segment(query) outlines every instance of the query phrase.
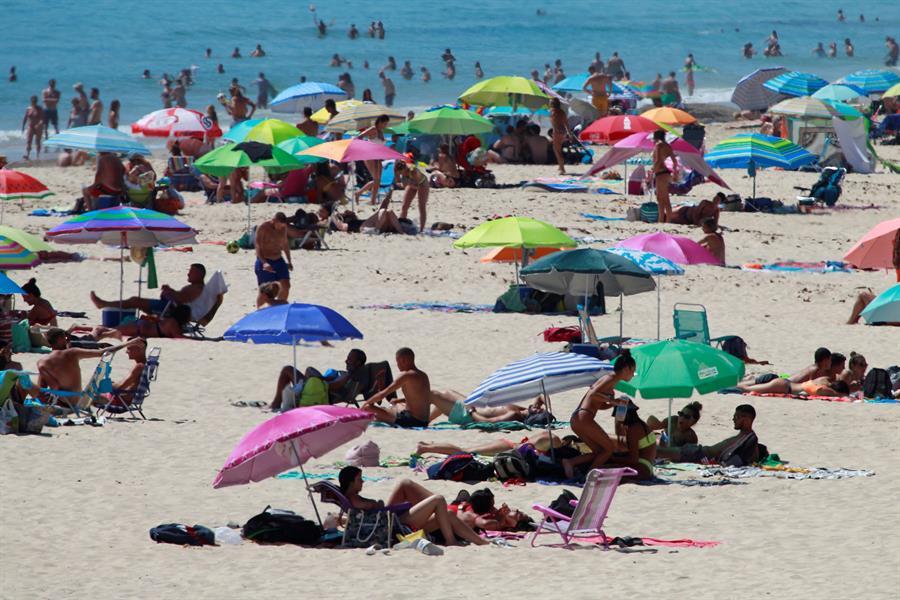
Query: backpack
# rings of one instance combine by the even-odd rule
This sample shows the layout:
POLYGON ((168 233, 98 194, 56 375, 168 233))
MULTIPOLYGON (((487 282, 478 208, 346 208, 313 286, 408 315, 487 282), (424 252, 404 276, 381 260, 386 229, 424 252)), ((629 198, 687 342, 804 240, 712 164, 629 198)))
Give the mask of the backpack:
POLYGON ((168 543, 182 545, 198 546, 207 545, 215 545, 215 533, 210 529, 200 525, 191 526, 183 524, 171 523, 173 524, 162 524, 156 527, 150 529, 149 534, 151 539, 159 543, 168 543))
POLYGON ((498 478, 502 481, 513 479, 530 480, 532 472, 531 466, 519 452, 515 450, 502 451, 494 457, 493 466, 498 478))
POLYGON ((493 465, 481 463, 471 454, 455 454, 447 457, 441 462, 427 468, 428 478, 434 480, 471 481, 485 481, 494 475, 493 465))
POLYGON ((890 398, 892 394, 892 385, 890 377, 888 373, 885 369, 877 368, 871 368, 865 377, 862 386, 862 390, 864 397, 869 398, 880 398, 878 397, 890 398))
POLYGON ((529 415, 523 420, 524 424, 530 427, 546 427, 555 422, 555 417, 548 410, 542 410, 529 415))
POLYGON ((251 518, 243 527, 242 533, 245 538, 256 542, 279 543, 287 543, 312 546, 318 543, 324 532, 321 526, 289 511, 281 511, 267 506, 263 512, 251 518))
POLYGON ((550 504, 549 508, 561 514, 571 517, 574 513, 575 508, 570 502, 578 499, 571 491, 564 489, 562 493, 550 504))

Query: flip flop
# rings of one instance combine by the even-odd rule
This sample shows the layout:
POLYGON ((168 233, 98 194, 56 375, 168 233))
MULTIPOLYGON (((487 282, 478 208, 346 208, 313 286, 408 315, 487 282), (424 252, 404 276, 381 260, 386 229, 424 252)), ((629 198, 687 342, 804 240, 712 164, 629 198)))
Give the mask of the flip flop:
POLYGON ((237 401, 235 402, 231 402, 232 406, 239 407, 249 407, 262 408, 268 406, 268 404, 262 401, 237 401))

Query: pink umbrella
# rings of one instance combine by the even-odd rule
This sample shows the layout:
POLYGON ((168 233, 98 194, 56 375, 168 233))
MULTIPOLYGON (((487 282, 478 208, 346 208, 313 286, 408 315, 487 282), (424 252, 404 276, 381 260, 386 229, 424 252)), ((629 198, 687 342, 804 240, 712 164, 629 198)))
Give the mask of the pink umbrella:
POLYGON ((208 116, 198 111, 190 109, 176 107, 156 111, 149 113, 130 126, 133 134, 140 133, 149 137, 183 137, 204 136, 210 139, 222 136, 222 130, 208 116))
POLYGON ((864 235, 850 250, 843 258, 857 268, 891 268, 895 266, 893 261, 894 247, 900 226, 900 218, 894 218, 883 222, 877 225, 864 235))
POLYGON ((300 467, 311 458, 317 458, 362 434, 374 416, 370 413, 358 409, 326 405, 299 408, 282 413, 262 423, 246 434, 232 451, 213 483, 214 488, 258 482, 295 467, 300 467))
POLYGON ((662 232, 657 232, 635 236, 615 244, 620 247, 649 252, 662 256, 678 264, 707 264, 722 265, 721 261, 696 242, 686 237, 672 235, 662 232))
MULTIPOLYGON (((615 143, 613 147, 618 148, 627 148, 638 149, 648 152, 652 152, 655 146, 655 142, 653 139, 653 133, 640 132, 631 135, 615 143)), ((683 139, 676 137, 670 140, 670 144, 674 151, 688 153, 698 154, 699 150, 683 139)))
POLYGON ((318 144, 298 153, 297 156, 313 156, 323 158, 337 162, 348 162, 372 160, 406 160, 406 156, 384 145, 369 141, 356 138, 351 138, 318 144))

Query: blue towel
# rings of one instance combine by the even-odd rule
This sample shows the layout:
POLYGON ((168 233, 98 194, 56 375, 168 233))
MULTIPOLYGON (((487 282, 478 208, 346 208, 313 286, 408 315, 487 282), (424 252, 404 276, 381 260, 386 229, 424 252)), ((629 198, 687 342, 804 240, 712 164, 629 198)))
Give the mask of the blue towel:
POLYGON ((607 221, 623 221, 627 219, 618 217, 608 217, 601 215, 586 213, 581 213, 581 216, 594 220, 607 221))

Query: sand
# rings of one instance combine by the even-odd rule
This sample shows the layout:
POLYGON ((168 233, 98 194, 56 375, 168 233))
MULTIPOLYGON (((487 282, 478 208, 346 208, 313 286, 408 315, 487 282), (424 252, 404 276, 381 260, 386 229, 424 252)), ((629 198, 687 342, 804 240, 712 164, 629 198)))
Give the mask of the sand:
MULTIPOLYGON (((717 548, 660 549, 657 553, 626 554, 587 547, 572 552, 555 548, 450 548, 442 558, 430 558, 408 550, 371 558, 360 551, 318 550, 254 545, 191 549, 151 542, 147 530, 160 523, 183 522, 217 526, 246 520, 270 504, 313 517, 301 481, 280 479, 214 491, 211 481, 242 434, 269 416, 258 409, 231 406, 238 400, 270 400, 278 368, 291 361, 289 347, 153 339, 162 350, 159 378, 146 405, 147 421, 108 422, 105 426, 45 429, 45 435, 0 437, 0 457, 5 471, 0 516, 0 597, 13 598, 273 597, 283 593, 322 598, 566 597, 585 598, 634 592, 676 598, 884 598, 895 597, 900 581, 898 407, 753 397, 760 439, 793 465, 871 469, 875 477, 830 481, 749 480, 747 484, 709 488, 623 486, 614 502, 606 528, 608 534, 719 541, 717 548)), ((478 263, 483 251, 455 251, 447 238, 334 234, 328 237, 332 251, 296 251, 293 300, 324 304, 343 313, 366 334, 362 342, 300 348, 300 363, 324 368, 340 366, 348 349, 358 345, 374 360, 392 360, 395 348, 411 345, 435 387, 470 391, 495 368, 531 353, 558 348, 538 337, 545 326, 574 324, 573 318, 495 314, 453 314, 363 309, 359 305, 412 301, 492 303, 512 278, 511 265, 478 263)), ((844 325, 858 287, 885 290, 893 281, 891 273, 773 274, 703 266, 662 282, 662 337, 672 336, 671 307, 674 302, 702 302, 708 308, 712 335, 739 334, 749 343, 751 356, 770 360, 781 373, 807 366, 816 347, 863 352, 873 367, 900 363, 900 329, 844 325)), ((897 175, 848 175, 841 203, 881 205, 878 210, 850 210, 811 215, 724 214, 728 263, 839 259, 855 240, 875 224, 900 213, 897 175)), ((638 223, 589 221, 581 211, 621 217, 635 199, 508 190, 436 190, 431 197, 429 218, 470 228, 493 214, 528 215, 610 243, 657 227, 638 223)), ((118 274, 117 251, 96 246, 78 246, 91 259, 77 264, 42 265, 32 273, 57 309, 88 311, 90 323, 100 321, 87 293, 117 294, 118 274)), ((224 271, 231 289, 209 332, 217 335, 254 307, 253 254, 229 254, 220 246, 201 243, 189 253, 163 252, 157 258, 161 281, 179 285, 191 261, 224 271)), ((200 229, 203 242, 237 239, 247 220, 244 206, 204 206, 193 193, 182 219, 200 229)), ((420 438, 473 445, 494 436, 477 432, 437 431, 415 432, 373 428, 363 437, 377 441, 384 456, 407 457, 420 438)), ((732 409, 747 398, 711 394, 700 398, 705 407, 697 431, 702 442, 715 442, 730 434, 732 409)), ((65 205, 91 177, 90 168, 24 168, 58 192, 39 206, 65 205)), ((656 296, 628 297, 624 317, 626 334, 648 338, 656 335, 656 296)), ((498 500, 530 512, 534 502, 550 503, 561 489, 534 484, 508 488, 489 483, 498 500)), ((817 175, 766 171, 758 177, 758 194, 789 200, 795 196, 794 185, 810 185, 817 175)), ((371 469, 368 473, 393 479, 365 485, 367 496, 384 499, 400 477, 423 478, 407 468, 371 469)), ((60 221, 24 217, 31 205, 9 204, 5 222, 39 233, 60 221)), ((502 167, 495 169, 501 183, 552 173, 552 167, 502 167)), ((554 412, 564 418, 575 406, 581 390, 554 396, 554 412)), ((722 172, 737 193, 749 194, 751 181, 740 171, 722 172)), ((307 465, 314 472, 332 471, 345 447, 307 465)), ((600 335, 618 333, 618 312, 594 319, 600 335)), ((638 400, 643 416, 665 412, 666 402, 638 400)), ((460 484, 427 482, 429 487, 453 498, 460 484)), ((136 266, 126 264, 126 293, 135 292, 136 266)), ((711 127, 712 142, 733 131, 731 125, 711 127)), ((253 206, 256 221, 281 207, 253 206)), ((696 237, 698 230, 667 225, 664 230, 696 237)), ((695 187, 694 199, 712 197, 714 187, 695 187)), ((124 373, 128 360, 115 358, 114 376, 124 373)), ((33 368, 37 355, 18 355, 27 368, 33 368)))

